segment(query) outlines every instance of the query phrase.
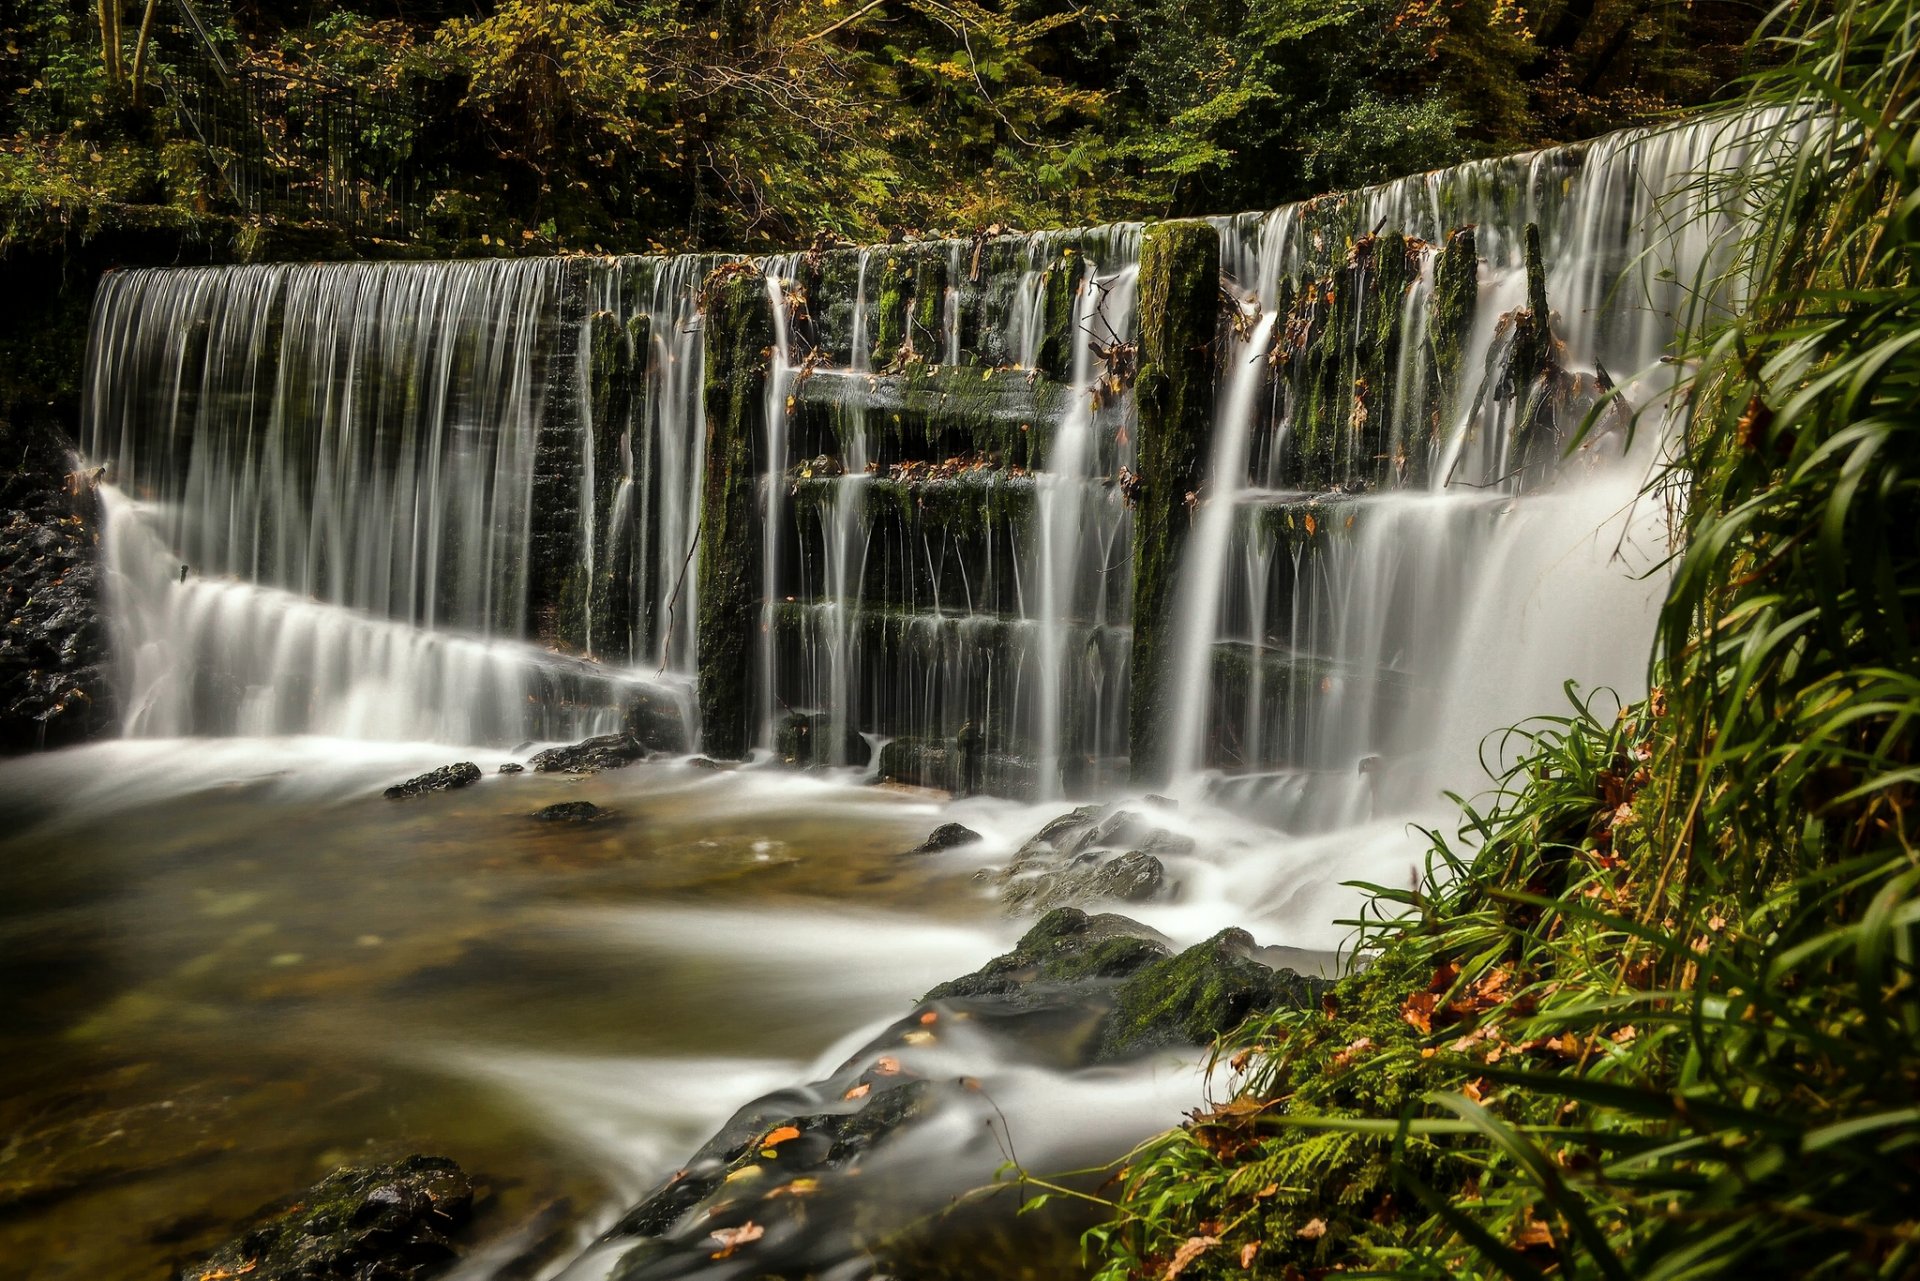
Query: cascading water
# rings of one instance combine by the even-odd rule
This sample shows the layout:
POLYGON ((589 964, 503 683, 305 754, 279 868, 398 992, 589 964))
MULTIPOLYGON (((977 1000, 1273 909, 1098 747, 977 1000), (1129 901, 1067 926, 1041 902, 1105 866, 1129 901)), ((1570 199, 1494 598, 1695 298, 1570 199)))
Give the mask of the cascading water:
POLYGON ((1216 412, 1213 463, 1188 557, 1180 651, 1179 755, 1190 774, 1217 768, 1208 789, 1293 830, 1324 831, 1429 806, 1443 787, 1474 788, 1482 733, 1558 707, 1563 680, 1632 697, 1643 687, 1645 643, 1662 590, 1654 571, 1668 548, 1662 514, 1635 500, 1647 466, 1658 453, 1670 370, 1658 363, 1675 336, 1733 303, 1724 274, 1736 228, 1705 199, 1714 173, 1735 174, 1776 121, 1738 116, 1604 139, 1589 148, 1486 161, 1264 215, 1219 220, 1223 265, 1246 309, 1227 339, 1216 412), (1592 405, 1598 414, 1573 459, 1549 480, 1559 454, 1592 405), (1634 465, 1618 462, 1634 436, 1634 465), (1601 401, 1618 377, 1620 400, 1601 401))

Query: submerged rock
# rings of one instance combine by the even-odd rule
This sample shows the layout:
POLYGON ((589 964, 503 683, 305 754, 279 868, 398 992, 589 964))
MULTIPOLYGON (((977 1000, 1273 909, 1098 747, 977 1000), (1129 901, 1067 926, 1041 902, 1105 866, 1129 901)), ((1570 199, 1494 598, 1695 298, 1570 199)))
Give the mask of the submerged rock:
POLYGON ((506 762, 497 767, 497 773, 504 775, 519 774, 525 772, 525 766, 515 762, 506 762))
POLYGON ((435 792, 452 790, 465 787, 481 780, 481 772, 473 762, 460 762, 428 772, 386 789, 384 795, 390 799, 406 799, 435 792))
POLYGON ((590 802, 576 800, 549 805, 531 814, 531 818, 539 821, 573 823, 588 823, 610 816, 610 812, 590 802))
POLYGON ((647 754, 647 749, 629 734, 619 733, 589 738, 575 744, 547 749, 532 755, 526 766, 536 772, 596 773, 601 771, 626 767, 647 754))
POLYGON ((391 1165, 339 1169, 307 1190, 263 1212, 248 1230, 201 1262, 180 1270, 177 1281, 195 1281, 210 1277, 246 1277, 250 1281, 424 1281, 458 1257, 453 1237, 471 1218, 474 1188, 455 1162, 441 1157, 413 1156, 391 1165))
POLYGON ((910 850, 908 854, 929 854, 978 843, 984 839, 980 834, 958 823, 947 823, 935 828, 921 845, 910 850))

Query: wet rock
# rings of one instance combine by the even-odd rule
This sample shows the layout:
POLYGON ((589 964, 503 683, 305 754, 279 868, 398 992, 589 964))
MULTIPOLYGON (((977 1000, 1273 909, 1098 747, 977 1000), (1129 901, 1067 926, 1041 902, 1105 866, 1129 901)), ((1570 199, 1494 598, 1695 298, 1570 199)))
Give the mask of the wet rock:
POLYGON ((677 755, 688 751, 690 745, 681 703, 669 693, 655 689, 638 691, 628 699, 623 715, 625 734, 647 752, 663 752, 677 755))
POLYGON ((0 415, 0 504, 0 644, 0 753, 31 751, 77 743, 99 735, 111 725, 114 713, 107 671, 107 630, 101 606, 101 570, 98 547, 99 514, 93 487, 98 476, 76 472, 70 444, 53 422, 11 423, 0 415))
POLYGON ((921 845, 907 852, 911 854, 930 854, 978 843, 984 839, 980 834, 958 823, 947 823, 935 828, 921 845))
POLYGON ((1156 826, 1138 812, 1085 806, 1051 820, 1024 844, 1005 868, 980 874, 999 888, 1003 907, 1011 914, 1037 913, 1065 905, 1110 900, 1137 903, 1167 896, 1173 892, 1163 859, 1192 853, 1193 840, 1156 826))
POLYGON ((703 756, 697 756, 689 759, 686 763, 693 768, 711 772, 726 772, 737 768, 735 763, 717 761, 709 757, 703 756))
POLYGON ((703 1273, 723 1250, 738 1263, 727 1275, 762 1277, 822 1276, 854 1256, 876 1259, 879 1275, 921 1275, 888 1256, 901 1245, 897 1233, 990 1179, 1003 1151, 986 1142, 970 1147, 961 1136, 993 1133, 1006 1117, 976 1077, 955 1074, 1020 1060, 1073 1069, 1177 1045, 1199 1048, 1250 1014, 1300 994, 1319 1000, 1311 981, 1267 972, 1250 959, 1252 940, 1233 930, 1176 956, 1159 933, 1126 918, 1065 908, 1046 914, 1008 954, 941 986, 822 1081, 769 1094, 738 1112, 675 1175, 625 1215, 606 1238, 612 1281, 652 1281, 703 1273))
POLYGON ((1154 1049, 1205 1044, 1253 1016, 1283 1006, 1302 1008, 1316 1004, 1332 983, 1291 971, 1272 969, 1255 959, 1256 943, 1246 931, 1232 927, 1174 957, 1152 962, 1133 973, 1116 989, 1114 1007, 1102 1026, 1097 1057, 1104 1060, 1128 1058, 1154 1049))
POLYGON ((457 1258, 454 1236, 472 1214, 473 1186, 455 1163, 440 1157, 414 1156, 390 1165, 341 1169, 300 1194, 268 1209, 239 1237, 177 1274, 179 1281, 210 1277, 247 1277, 249 1281, 425 1281, 457 1258))
POLYGON ((1140 851, 1131 851, 1101 866, 1094 875, 1090 888, 1093 896, 1133 903, 1147 902, 1157 897, 1165 881, 1165 870, 1159 859, 1140 851))
POLYGON ((498 774, 506 775, 519 774, 525 772, 525 766, 515 762, 507 762, 500 765, 497 770, 498 774))
POLYGON ((537 821, 566 823, 589 823, 609 816, 610 812, 590 802, 584 801, 569 801, 546 806, 529 816, 537 821))
POLYGON ((1064 838, 1093 827, 1102 812, 1102 807, 1095 805, 1085 805, 1049 821, 1036 834, 1033 840, 1044 842, 1057 847, 1064 838))
POLYGON ((1115 857, 1091 852, 1062 863, 1042 855, 1018 858, 998 876, 1002 906, 1009 914, 1020 915, 1046 911, 1071 904, 1111 900, 1139 903, 1158 898, 1166 884, 1165 868, 1154 856, 1133 850, 1115 857))
POLYGON ((1022 936, 1014 951, 996 958, 976 972, 941 984, 926 994, 925 1001, 965 998, 996 998, 1024 1006, 1059 999, 1064 988, 1082 986, 1091 981, 1118 980, 1172 954, 1163 934, 1115 913, 1094 915, 1072 908, 1058 908, 1048 913, 1022 936))
POLYGON ((790 714, 780 727, 776 740, 776 750, 785 764, 802 766, 843 764, 863 768, 872 761, 872 747, 859 732, 850 726, 844 728, 840 742, 840 761, 834 759, 832 717, 826 713, 795 713, 790 714))
POLYGON ((428 772, 386 789, 385 796, 390 799, 407 799, 435 792, 452 790, 465 787, 478 782, 482 777, 479 768, 473 762, 460 762, 428 772))
POLYGON ((578 743, 544 750, 528 758, 527 767, 537 772, 593 773, 625 767, 647 754, 647 749, 625 732, 589 738, 578 743))

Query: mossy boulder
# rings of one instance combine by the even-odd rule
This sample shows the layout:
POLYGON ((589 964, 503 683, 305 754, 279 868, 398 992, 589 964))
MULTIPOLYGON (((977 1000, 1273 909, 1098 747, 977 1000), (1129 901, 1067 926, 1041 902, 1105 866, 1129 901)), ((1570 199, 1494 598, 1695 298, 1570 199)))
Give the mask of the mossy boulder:
POLYGON ((307 1190, 263 1212, 251 1228, 204 1260, 178 1272, 180 1281, 209 1277, 246 1277, 251 1281, 421 1281, 444 1270, 458 1256, 454 1236, 471 1218, 474 1188, 455 1162, 441 1157, 413 1156, 389 1165, 340 1169, 307 1190))
POLYGON ((1172 955, 1163 935, 1123 916, 1109 914, 1091 915, 1071 907, 1050 911, 1023 936, 1013 951, 994 959, 974 973, 941 984, 926 995, 926 1002, 959 998, 993 998, 1021 1005, 1038 1005, 1062 999, 1063 988, 1122 979, 1172 955))
POLYGON ((1331 983, 1283 969, 1272 969, 1255 959, 1256 942, 1245 930, 1230 928, 1176 956, 1155 961, 1133 972, 1114 994, 1115 1006, 1101 1028, 1097 1057, 1104 1060, 1127 1058, 1156 1049, 1202 1045, 1239 1026, 1250 1016, 1285 1006, 1304 1007, 1317 1002, 1331 983))

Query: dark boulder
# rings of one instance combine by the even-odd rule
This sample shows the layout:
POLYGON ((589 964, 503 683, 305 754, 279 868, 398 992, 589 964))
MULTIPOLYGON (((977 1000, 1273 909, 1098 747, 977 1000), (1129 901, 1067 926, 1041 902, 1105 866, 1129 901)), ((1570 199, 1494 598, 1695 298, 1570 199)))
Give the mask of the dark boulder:
POLYGON ((525 767, 517 762, 507 762, 501 764, 496 771, 500 774, 507 775, 525 773, 525 767))
POLYGON ((406 799, 437 792, 458 789, 479 782, 482 776, 478 766, 470 762, 460 762, 428 772, 386 789, 385 794, 388 799, 406 799))
POLYGON ((340 1169, 295 1197, 264 1210, 247 1231, 202 1261, 178 1272, 179 1281, 208 1277, 246 1277, 250 1281, 421 1281, 441 1271, 458 1257, 454 1236, 472 1216, 473 1186, 455 1163, 442 1157, 413 1156, 390 1165, 340 1169))
POLYGON ((685 716, 680 701, 667 691, 656 689, 647 689, 635 692, 628 700, 622 717, 626 735, 646 751, 679 754, 689 751, 690 745, 685 716))
POLYGON ((70 745, 102 734, 115 718, 107 666, 107 629, 103 613, 96 476, 77 472, 69 443, 53 423, 38 421, 16 427, 0 416, 0 507, 0 649, 0 752, 21 752, 70 745))
POLYGON ((802 767, 840 764, 864 768, 872 761, 872 745, 851 725, 844 728, 840 738, 840 760, 835 760, 832 720, 830 714, 794 712, 781 724, 776 736, 776 749, 783 763, 802 767))
POLYGON ((576 744, 546 749, 529 758, 526 766, 536 772, 561 772, 582 774, 626 767, 647 754, 647 748, 625 732, 588 738, 576 744))
POLYGON ((610 812, 590 802, 577 800, 552 804, 529 815, 537 821, 567 823, 590 823, 610 816, 610 812))
POLYGON ((910 850, 908 854, 930 854, 978 843, 984 839, 980 834, 958 823, 947 823, 935 828, 921 845, 910 850))

